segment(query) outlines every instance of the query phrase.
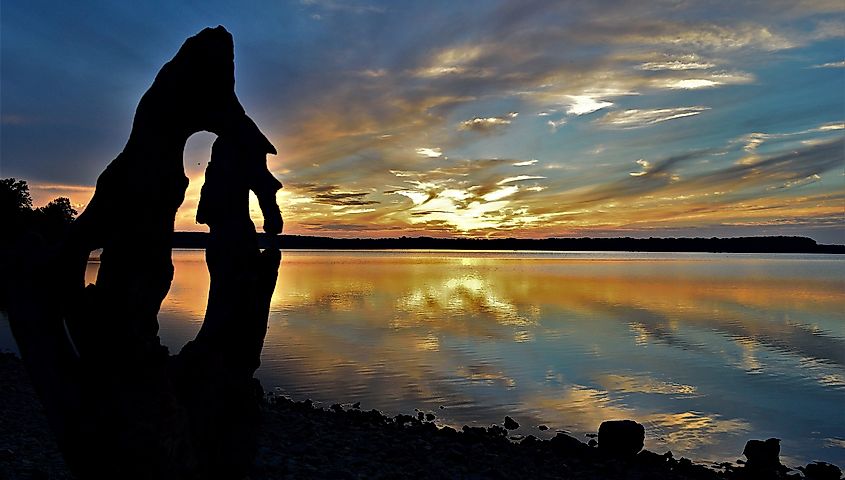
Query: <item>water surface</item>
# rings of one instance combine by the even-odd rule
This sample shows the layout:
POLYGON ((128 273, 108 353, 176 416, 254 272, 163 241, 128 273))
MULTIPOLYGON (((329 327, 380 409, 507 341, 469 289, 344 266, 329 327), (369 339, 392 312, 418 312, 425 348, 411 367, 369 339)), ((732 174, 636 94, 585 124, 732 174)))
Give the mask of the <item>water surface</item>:
MULTIPOLYGON (((648 448, 707 461, 739 459, 746 439, 780 437, 784 462, 793 464, 819 459, 845 466, 845 261, 835 256, 805 255, 687 254, 395 251, 361 252, 285 251, 273 301, 259 376, 264 384, 296 399, 310 398, 327 404, 360 402, 363 409, 377 408, 389 414, 412 413, 415 408, 435 412, 441 425, 489 425, 510 414, 523 425, 517 433, 544 436, 536 427, 541 424, 579 436, 595 431, 602 420, 630 418, 646 425, 648 448)), ((175 352, 196 333, 201 323, 207 299, 208 276, 202 251, 175 251, 175 281, 160 314, 162 338, 175 352)), ((98 266, 93 261, 87 273, 92 280, 98 266)))

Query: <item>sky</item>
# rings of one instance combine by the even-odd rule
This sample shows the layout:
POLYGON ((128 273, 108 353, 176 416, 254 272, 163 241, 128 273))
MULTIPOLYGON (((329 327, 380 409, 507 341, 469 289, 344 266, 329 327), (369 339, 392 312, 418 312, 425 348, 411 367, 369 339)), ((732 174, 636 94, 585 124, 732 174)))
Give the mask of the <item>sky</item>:
MULTIPOLYGON (((285 186, 277 197, 285 218, 285 233, 345 237, 417 236, 460 237, 684 236, 805 235, 824 243, 845 243, 845 2, 797 0, 735 1, 429 1, 309 0, 222 2, 58 2, 1 0, 0 11, 0 176, 27 180, 37 206, 64 195, 81 211, 90 198, 98 175, 124 147, 138 100, 183 41, 208 26, 224 25, 235 38, 236 91, 245 109, 278 148, 267 164, 285 186)), ((176 222, 177 230, 205 230, 193 218, 214 135, 202 131, 189 139, 184 155, 190 185, 176 222)), ((257 203, 253 202, 253 218, 262 225, 257 203)))

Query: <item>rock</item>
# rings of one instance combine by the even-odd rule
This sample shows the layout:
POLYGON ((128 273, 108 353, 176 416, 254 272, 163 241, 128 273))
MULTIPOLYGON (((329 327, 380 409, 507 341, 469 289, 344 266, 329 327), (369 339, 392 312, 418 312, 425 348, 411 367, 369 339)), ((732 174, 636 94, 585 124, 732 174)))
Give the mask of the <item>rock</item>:
POLYGON ((804 474, 807 480, 840 480, 842 477, 842 473, 839 467, 825 462, 816 462, 809 464, 805 467, 798 467, 804 474))
POLYGON ((550 445, 554 447, 559 453, 572 454, 576 454, 586 448, 585 444, 573 437, 563 433, 557 433, 550 441, 550 445))
POLYGON ((635 455, 643 448, 645 435, 644 427, 640 424, 631 420, 614 420, 602 422, 600 426, 598 434, 598 444, 601 451, 611 456, 622 457, 630 457, 635 455))
POLYGON ((437 417, 432 413, 427 413, 425 416, 426 420, 430 422, 434 420, 437 417))
POLYGON ((781 466, 779 459, 780 447, 780 439, 774 438, 770 438, 767 440, 749 440, 746 444, 742 454, 747 458, 746 468, 753 470, 774 470, 781 466))
POLYGON ((510 417, 506 416, 504 420, 504 427, 509 430, 513 430, 519 428, 520 425, 514 420, 510 417))
POLYGON ((465 425, 461 428, 463 433, 469 436, 483 436, 487 434, 487 430, 483 427, 472 427, 465 425))
POLYGON ((409 423, 413 421, 414 417, 404 414, 399 414, 394 417, 394 421, 396 424, 401 426, 405 424, 405 423, 409 423))
POLYGON ((666 464, 668 461, 668 457, 652 452, 648 450, 642 450, 636 456, 638 461, 643 464, 649 465, 653 465, 658 466, 666 464))
POLYGON ((590 439, 587 444, 590 447, 594 447, 599 443, 594 439, 590 439))
POLYGON ((360 409, 360 402, 355 402, 352 406, 352 408, 356 409, 360 409))
POLYGON ((548 430, 549 427, 545 425, 539 425, 538 428, 540 431, 544 431, 548 430))

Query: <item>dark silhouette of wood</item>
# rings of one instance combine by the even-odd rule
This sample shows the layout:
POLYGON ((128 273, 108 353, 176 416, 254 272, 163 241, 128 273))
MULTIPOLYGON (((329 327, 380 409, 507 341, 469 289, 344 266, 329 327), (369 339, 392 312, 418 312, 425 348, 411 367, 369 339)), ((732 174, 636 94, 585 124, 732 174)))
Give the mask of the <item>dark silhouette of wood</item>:
POLYGON ((280 259, 278 248, 260 252, 247 207, 249 187, 260 193, 270 232, 279 233, 282 225, 274 193, 280 186, 266 169, 264 156, 276 150, 245 113, 234 92, 233 44, 231 35, 221 26, 207 29, 188 39, 173 59, 165 65, 139 103, 127 146, 99 177, 94 197, 66 234, 59 247, 51 249, 34 238, 23 242, 14 270, 16 275, 8 308, 10 322, 22 356, 70 469, 81 478, 153 478, 160 479, 243 478, 253 458, 261 388, 251 376, 257 368, 280 259), (208 257, 212 283, 206 319, 208 326, 178 355, 172 356, 160 342, 156 315, 172 281, 171 247, 176 213, 188 184, 181 157, 188 137, 201 129, 218 134, 230 150, 219 162, 237 175, 213 175, 203 194, 204 211, 213 218, 208 257), (83 279, 89 253, 102 247, 97 283, 84 288, 83 279))

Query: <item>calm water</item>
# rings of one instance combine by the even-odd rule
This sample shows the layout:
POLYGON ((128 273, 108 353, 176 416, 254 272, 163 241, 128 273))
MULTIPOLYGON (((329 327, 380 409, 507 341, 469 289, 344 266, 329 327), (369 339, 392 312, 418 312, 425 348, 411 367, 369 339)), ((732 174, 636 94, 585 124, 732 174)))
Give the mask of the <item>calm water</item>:
MULTIPOLYGON (((783 437, 782 458, 788 465, 818 459, 845 466, 845 259, 830 256, 794 255, 455 252, 392 251, 366 252, 286 251, 272 304, 260 375, 263 385, 298 399, 311 398, 328 404, 360 401, 363 409, 377 408, 391 414, 433 410, 442 425, 488 425, 510 414, 523 425, 517 433, 544 436, 535 427, 542 424, 582 437, 606 419, 632 418, 647 426, 647 448, 705 460, 737 460, 747 438, 783 437)), ((174 251, 175 281, 160 314, 162 338, 175 352, 197 332, 204 314, 208 282, 203 251, 174 251)), ((98 264, 91 262, 88 274, 92 280, 98 264)), ((9 334, 0 332, 0 348, 9 334)))

